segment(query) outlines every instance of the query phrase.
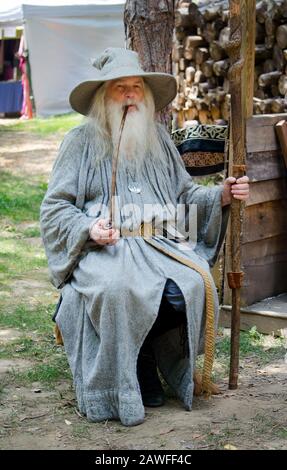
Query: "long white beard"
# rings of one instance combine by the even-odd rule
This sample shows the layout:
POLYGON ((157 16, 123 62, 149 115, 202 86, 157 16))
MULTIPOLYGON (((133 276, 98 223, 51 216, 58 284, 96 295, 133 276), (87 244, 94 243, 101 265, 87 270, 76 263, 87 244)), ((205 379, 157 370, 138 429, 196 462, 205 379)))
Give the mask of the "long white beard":
MULTIPOLYGON (((119 165, 130 167, 134 169, 140 169, 147 154, 149 146, 149 128, 151 124, 151 119, 148 114, 148 109, 144 103, 137 103, 136 105, 138 109, 134 109, 128 112, 126 118, 121 138, 119 153, 119 165)), ((124 106, 130 104, 135 104, 130 100, 120 104, 112 100, 108 100, 107 105, 107 118, 110 128, 114 149, 118 145, 120 134, 119 132, 123 114, 124 106)))

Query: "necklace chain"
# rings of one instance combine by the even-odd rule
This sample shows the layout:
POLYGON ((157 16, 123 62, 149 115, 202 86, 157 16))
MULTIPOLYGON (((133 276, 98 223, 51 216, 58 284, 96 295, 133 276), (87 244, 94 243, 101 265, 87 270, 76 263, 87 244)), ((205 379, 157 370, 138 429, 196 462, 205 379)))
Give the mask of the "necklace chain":
POLYGON ((131 180, 132 180, 132 184, 128 184, 128 188, 130 192, 137 193, 137 194, 141 193, 141 188, 136 179, 135 173, 135 171, 133 175, 129 169, 126 169, 127 175, 130 176, 131 180))

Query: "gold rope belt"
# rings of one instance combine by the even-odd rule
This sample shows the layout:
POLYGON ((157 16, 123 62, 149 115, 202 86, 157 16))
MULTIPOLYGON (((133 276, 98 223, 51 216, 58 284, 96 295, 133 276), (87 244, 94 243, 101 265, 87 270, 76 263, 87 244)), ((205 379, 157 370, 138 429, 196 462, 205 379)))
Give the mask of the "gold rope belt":
POLYGON ((215 352, 215 316, 214 299, 212 286, 211 275, 201 267, 190 260, 174 253, 170 251, 158 243, 153 239, 147 236, 143 236, 144 225, 142 224, 141 228, 141 233, 145 241, 159 251, 194 270, 202 276, 205 288, 205 307, 206 311, 205 334, 204 361, 202 379, 202 393, 207 397, 211 396, 212 388, 211 376, 215 352))

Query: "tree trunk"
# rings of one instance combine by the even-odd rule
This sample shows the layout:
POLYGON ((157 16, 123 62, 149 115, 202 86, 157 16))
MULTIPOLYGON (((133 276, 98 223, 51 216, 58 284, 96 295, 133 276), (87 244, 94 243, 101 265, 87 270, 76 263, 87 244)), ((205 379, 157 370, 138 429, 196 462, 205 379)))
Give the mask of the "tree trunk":
MULTIPOLYGON (((172 46, 172 40, 174 24, 174 0, 138 0, 126 0, 124 19, 127 44, 127 47, 137 52, 142 66, 145 71, 152 71, 168 73, 172 73, 172 62, 171 58, 172 46)), ((171 129, 172 114, 170 105, 159 113, 159 118, 161 122, 165 124, 168 129, 171 129)))

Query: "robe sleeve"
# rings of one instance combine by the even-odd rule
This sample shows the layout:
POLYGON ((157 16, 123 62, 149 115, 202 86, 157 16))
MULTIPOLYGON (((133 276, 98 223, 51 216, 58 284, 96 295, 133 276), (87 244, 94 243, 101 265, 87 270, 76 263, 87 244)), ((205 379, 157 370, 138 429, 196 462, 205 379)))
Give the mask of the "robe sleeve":
MULTIPOLYGON (((206 187, 193 183, 191 176, 187 174, 185 183, 181 187, 181 191, 178 198, 179 203, 187 205, 196 204, 197 222, 197 241, 194 251, 200 256, 207 260, 210 266, 214 265, 218 256, 227 228, 229 213, 229 206, 221 207, 222 185, 211 187, 206 187)), ((182 182, 184 183, 184 176, 182 182)))
POLYGON ((85 195, 85 178, 83 178, 84 156, 84 143, 82 137, 81 127, 72 130, 65 137, 60 147, 59 153, 53 167, 47 191, 40 208, 40 221, 41 233, 46 253, 52 283, 58 288, 61 288, 69 278, 83 253, 83 249, 85 244, 89 238, 89 229, 95 219, 86 215, 76 204, 80 194, 85 195))
POLYGON ((168 148, 170 176, 177 195, 177 203, 186 205, 195 204, 197 216, 197 239, 194 251, 200 256, 207 260, 209 265, 213 266, 216 260, 226 232, 229 214, 229 206, 221 207, 221 198, 223 185, 218 185, 211 187, 196 184, 186 170, 182 159, 169 135, 166 133, 164 140, 168 148))

